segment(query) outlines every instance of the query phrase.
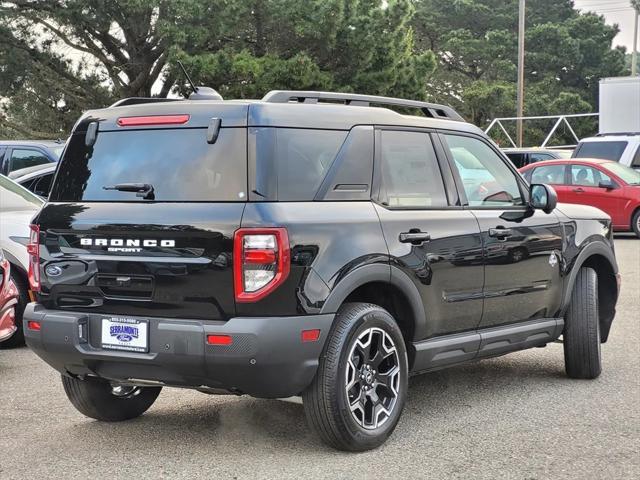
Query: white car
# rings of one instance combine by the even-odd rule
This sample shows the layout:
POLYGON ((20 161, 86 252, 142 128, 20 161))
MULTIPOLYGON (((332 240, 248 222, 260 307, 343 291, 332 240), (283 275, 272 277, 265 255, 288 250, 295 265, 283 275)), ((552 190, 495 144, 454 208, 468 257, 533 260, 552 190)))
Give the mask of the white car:
POLYGON ((640 171, 640 132, 636 133, 622 133, 600 134, 593 137, 582 139, 572 154, 572 158, 593 158, 617 161, 622 164, 640 171))
POLYGON ((23 311, 30 298, 28 276, 28 256, 26 248, 30 233, 29 224, 44 202, 41 198, 4 176, 0 174, 0 247, 4 252, 5 257, 11 264, 11 277, 19 291, 19 298, 15 319, 18 330, 11 339, 3 343, 3 346, 16 346, 24 343, 24 338, 22 332, 22 317, 23 311))

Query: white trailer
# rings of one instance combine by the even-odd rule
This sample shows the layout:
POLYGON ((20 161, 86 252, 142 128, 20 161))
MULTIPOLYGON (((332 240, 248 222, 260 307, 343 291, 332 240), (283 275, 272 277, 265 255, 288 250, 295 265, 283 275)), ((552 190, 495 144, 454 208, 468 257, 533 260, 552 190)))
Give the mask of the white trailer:
POLYGON ((640 132, 640 76, 630 76, 628 77, 616 77, 604 78, 600 80, 599 89, 599 134, 630 132, 640 132))

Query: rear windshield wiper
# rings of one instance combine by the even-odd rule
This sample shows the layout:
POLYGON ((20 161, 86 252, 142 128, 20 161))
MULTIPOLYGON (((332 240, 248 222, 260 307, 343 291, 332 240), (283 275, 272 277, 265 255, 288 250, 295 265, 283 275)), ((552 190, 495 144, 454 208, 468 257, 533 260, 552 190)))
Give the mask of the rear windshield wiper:
POLYGON ((122 183, 109 186, 103 186, 102 188, 105 190, 115 190, 125 192, 135 192, 137 197, 141 197, 146 200, 154 200, 155 198, 153 185, 149 184, 141 183, 122 183))

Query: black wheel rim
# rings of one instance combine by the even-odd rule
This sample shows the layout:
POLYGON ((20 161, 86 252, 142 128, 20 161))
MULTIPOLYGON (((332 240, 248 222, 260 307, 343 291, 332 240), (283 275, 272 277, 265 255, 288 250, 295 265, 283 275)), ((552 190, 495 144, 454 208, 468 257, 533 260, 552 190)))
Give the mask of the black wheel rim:
POLYGON ((345 384, 345 392, 351 414, 354 419, 361 427, 371 430, 381 427, 390 418, 397 403, 401 372, 398 353, 395 343, 389 334, 380 328, 372 327, 362 332, 355 340, 350 350, 346 367, 345 384))

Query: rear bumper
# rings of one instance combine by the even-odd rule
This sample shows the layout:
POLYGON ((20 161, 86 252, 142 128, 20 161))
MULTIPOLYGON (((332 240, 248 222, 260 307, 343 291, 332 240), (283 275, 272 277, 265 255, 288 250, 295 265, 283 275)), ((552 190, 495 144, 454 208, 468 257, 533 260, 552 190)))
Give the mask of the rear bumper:
POLYGON ((131 383, 160 382, 164 385, 206 389, 221 389, 267 398, 277 398, 297 395, 311 383, 317 369, 319 358, 333 320, 334 314, 290 317, 269 317, 233 318, 225 322, 145 317, 149 322, 149 353, 140 353, 100 349, 101 333, 101 320, 110 315, 48 310, 36 303, 30 303, 24 313, 24 329, 27 345, 38 355, 59 372, 76 376, 91 375, 112 380, 131 383), (205 340, 209 334, 229 335, 234 339, 232 345, 208 345, 205 340), (314 342, 301 342, 301 332, 308 329, 321 329, 320 338, 314 342), (40 322, 40 331, 27 328, 27 321, 40 322))

